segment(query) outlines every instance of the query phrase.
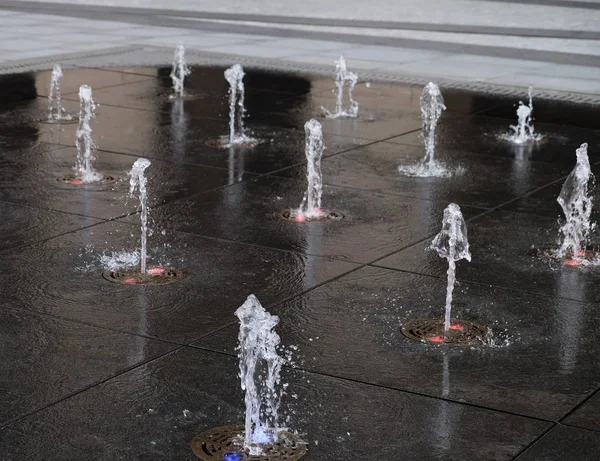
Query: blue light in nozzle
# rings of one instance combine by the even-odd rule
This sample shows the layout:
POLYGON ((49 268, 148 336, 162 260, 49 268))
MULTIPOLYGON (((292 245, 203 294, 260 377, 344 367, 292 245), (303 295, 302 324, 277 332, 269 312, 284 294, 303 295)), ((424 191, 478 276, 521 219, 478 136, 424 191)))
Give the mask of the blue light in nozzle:
POLYGON ((224 455, 223 460, 224 461, 243 461, 247 459, 243 454, 237 453, 228 453, 224 455))

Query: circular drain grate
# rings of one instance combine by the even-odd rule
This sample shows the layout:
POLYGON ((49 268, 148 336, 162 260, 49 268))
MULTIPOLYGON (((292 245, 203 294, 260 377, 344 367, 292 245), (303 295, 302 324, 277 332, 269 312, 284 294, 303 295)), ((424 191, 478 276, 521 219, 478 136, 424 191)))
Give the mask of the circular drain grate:
POLYGON ((107 175, 103 176, 103 180, 87 183, 72 174, 67 174, 67 175, 57 178, 57 181, 65 184, 74 185, 85 185, 94 186, 111 184, 116 182, 117 178, 113 176, 107 175))
POLYGON ((573 254, 571 253, 561 257, 557 256, 556 249, 541 249, 537 251, 537 257, 546 262, 557 264, 568 267, 587 267, 600 264, 600 252, 596 249, 588 249, 580 251, 578 259, 573 259, 573 254))
POLYGON ((322 216, 314 217, 293 216, 290 209, 276 211, 274 215, 278 218, 286 221, 295 222, 323 222, 338 221, 345 217, 343 214, 338 212, 323 212, 322 216))
POLYGON ((146 274, 142 274, 139 267, 130 268, 119 270, 105 270, 102 274, 103 278, 111 282, 115 283, 131 285, 160 285, 173 283, 183 279, 183 272, 179 269, 169 267, 153 266, 148 268, 146 274))
POLYGON ((259 456, 246 454, 243 449, 243 440, 244 426, 224 426, 208 430, 196 436, 191 443, 192 450, 197 457, 205 461, 221 461, 230 459, 234 461, 294 461, 303 457, 306 453, 306 444, 301 441, 298 436, 285 431, 280 432, 277 443, 263 447, 265 454, 259 456))
POLYGON ((444 321, 440 319, 417 319, 405 323, 401 329, 403 335, 410 339, 421 342, 431 344, 440 344, 451 346, 464 346, 481 345, 489 343, 492 333, 488 327, 477 323, 466 321, 455 321, 451 322, 450 330, 445 336, 444 331, 444 321))

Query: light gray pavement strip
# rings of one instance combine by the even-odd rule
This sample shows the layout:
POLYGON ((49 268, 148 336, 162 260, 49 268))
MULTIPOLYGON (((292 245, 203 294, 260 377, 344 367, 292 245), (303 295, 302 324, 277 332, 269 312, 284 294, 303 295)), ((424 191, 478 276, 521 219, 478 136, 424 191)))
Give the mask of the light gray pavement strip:
MULTIPOLYGON (((89 18, 115 23, 119 21, 124 21, 141 26, 157 26, 211 32, 259 35, 268 35, 276 37, 297 38, 309 37, 314 40, 329 41, 340 41, 362 45, 385 45, 389 47, 396 47, 508 58, 517 58, 574 65, 600 66, 600 53, 597 40, 564 39, 509 36, 492 36, 484 34, 401 30, 373 29, 352 27, 328 27, 267 23, 220 21, 189 18, 179 18, 173 15, 173 11, 157 14, 156 10, 133 8, 126 9, 79 5, 70 6, 62 4, 8 0, 0 0, 0 8, 5 8, 37 12, 57 12, 79 18, 78 22, 89 21, 89 18)), ((572 22, 560 16, 552 15, 553 23, 560 23, 574 33, 580 30, 583 24, 580 20, 572 22)), ((461 16, 470 17, 472 11, 464 10, 461 16)), ((478 26, 485 30, 489 27, 485 24, 478 26)), ((263 7, 263 0, 256 4, 263 7)), ((192 12, 187 14, 201 14, 192 12)))
MULTIPOLYGON (((566 6, 548 6, 551 2, 540 0, 531 3, 519 2, 469 0, 373 0, 366 1, 352 0, 304 0, 300 1, 258 0, 244 2, 237 0, 147 0, 141 2, 137 0, 60 0, 60 2, 72 5, 96 5, 133 8, 178 10, 209 13, 234 13, 240 15, 248 15, 252 14, 295 17, 312 17, 333 19, 413 22, 435 24, 452 24, 494 27, 498 26, 528 28, 600 31, 600 11, 588 8, 572 8, 578 3, 552 2, 566 6)), ((37 3, 48 3, 43 0, 37 0, 37 3)))
MULTIPOLYGON (((594 56, 579 56, 585 62, 582 66, 561 64, 560 53, 547 52, 548 59, 528 59, 529 52, 515 48, 511 58, 439 50, 370 45, 336 40, 333 33, 330 40, 312 40, 313 34, 307 33, 301 38, 278 38, 270 35, 274 29, 265 29, 263 34, 243 34, 227 32, 232 29, 225 27, 214 31, 183 27, 163 27, 152 25, 127 23, 110 20, 95 20, 93 14, 88 18, 81 18, 1 10, 4 0, 0 0, 0 74, 16 69, 52 67, 52 56, 78 54, 77 58, 62 58, 76 65, 84 62, 88 65, 97 65, 94 57, 83 59, 86 54, 110 56, 112 47, 150 47, 172 47, 181 39, 189 51, 197 53, 196 63, 208 62, 203 56, 208 53, 213 61, 218 55, 231 56, 223 62, 235 60, 252 65, 266 65, 291 70, 316 68, 333 72, 333 62, 341 53, 347 57, 351 69, 366 77, 418 82, 430 79, 460 85, 464 83, 490 86, 496 88, 501 85, 524 88, 531 84, 540 90, 587 94, 600 97, 600 73, 594 56), (35 58, 42 58, 36 64, 35 58)), ((131 65, 141 65, 141 54, 117 55, 132 60, 131 65)), ((169 53, 163 53, 160 64, 169 64, 171 60, 169 53)), ((587 40, 579 40, 580 48, 586 52, 587 40)), ((114 59, 122 65, 128 64, 119 59, 114 59)))

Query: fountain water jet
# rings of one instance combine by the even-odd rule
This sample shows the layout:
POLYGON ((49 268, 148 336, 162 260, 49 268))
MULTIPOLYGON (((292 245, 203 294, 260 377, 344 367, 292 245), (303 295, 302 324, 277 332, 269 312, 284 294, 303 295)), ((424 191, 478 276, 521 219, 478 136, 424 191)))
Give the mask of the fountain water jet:
POLYGON ((462 259, 471 260, 466 226, 460 208, 457 204, 451 203, 444 211, 442 229, 436 236, 428 248, 437 251, 439 256, 448 260, 447 283, 445 314, 443 321, 439 319, 419 319, 406 322, 402 327, 402 332, 407 338, 430 344, 441 344, 449 346, 468 346, 490 344, 493 335, 489 328, 478 323, 463 320, 451 322, 451 310, 455 281, 456 262, 462 259))
POLYGON ((226 461, 259 460, 283 460, 296 461, 306 454, 306 442, 279 425, 279 410, 282 390, 286 385, 280 386, 280 371, 287 360, 277 354, 280 347, 280 336, 273 330, 279 324, 279 317, 272 315, 265 310, 254 295, 250 295, 235 313, 240 323, 238 352, 239 364, 239 374, 242 389, 245 393, 245 424, 241 426, 225 426, 209 429, 196 436, 191 443, 193 452, 201 459, 207 461, 221 460, 226 461))
POLYGON ((595 228, 595 224, 591 222, 592 204, 591 191, 589 185, 594 180, 589 161, 587 150, 587 143, 583 143, 576 151, 577 161, 576 165, 565 181, 557 200, 562 209, 566 220, 559 230, 563 237, 555 256, 559 258, 567 258, 567 265, 571 259, 574 265, 588 263, 586 245, 590 232, 595 228))
POLYGON ((275 215, 280 218, 286 220, 299 222, 312 221, 322 221, 337 220, 343 217, 340 213, 324 211, 321 207, 323 183, 322 185, 321 159, 325 148, 323 140, 322 125, 316 120, 312 119, 305 123, 305 150, 307 161, 307 190, 300 205, 297 209, 285 210, 278 211, 275 215))
POLYGON ((101 261, 107 269, 102 274, 105 279, 111 282, 134 285, 155 285, 172 283, 182 279, 184 275, 180 270, 160 265, 147 266, 148 211, 148 201, 146 169, 152 164, 147 158, 139 158, 134 163, 129 173, 129 196, 133 198, 138 191, 140 207, 141 235, 141 242, 139 256, 137 252, 116 252, 111 255, 103 255, 101 261), (133 265, 139 263, 139 268, 133 265))
POLYGON ((280 337, 273 329, 279 322, 279 318, 268 313, 254 295, 250 295, 245 302, 235 313, 240 322, 239 341, 239 364, 241 384, 242 388, 245 392, 245 402, 246 406, 244 447, 249 451, 250 455, 264 455, 264 444, 271 444, 278 438, 278 434, 281 429, 278 424, 278 414, 281 391, 275 388, 279 384, 281 368, 285 362, 283 358, 278 355, 277 350, 280 343, 280 337))
POLYGON ((301 204, 296 212, 296 216, 301 216, 305 218, 313 218, 322 216, 325 213, 321 210, 322 192, 322 182, 321 161, 324 149, 325 149, 323 140, 322 127, 318 121, 312 119, 305 123, 305 152, 307 159, 307 177, 308 187, 301 204))
MULTIPOLYGON (((402 173, 408 176, 423 177, 448 177, 452 175, 452 172, 435 159, 435 133, 438 122, 443 112, 446 108, 443 97, 439 88, 435 83, 429 82, 423 89, 420 100, 421 106, 422 130, 422 136, 426 153, 424 158, 420 162, 415 165, 399 166, 398 170, 402 173)), ((459 168, 457 172, 462 172, 459 168)))
POLYGON ((347 70, 346 59, 342 56, 340 56, 339 60, 335 61, 336 67, 336 73, 335 82, 337 89, 337 96, 335 112, 331 112, 323 106, 321 108, 327 118, 340 118, 347 117, 354 118, 358 117, 359 103, 353 100, 353 90, 358 80, 358 75, 347 70), (344 86, 348 87, 349 108, 344 109, 343 98, 344 86))
POLYGON ((76 177, 72 184, 83 184, 101 181, 104 177, 100 174, 96 172, 92 164, 94 158, 94 151, 96 147, 92 139, 91 119, 95 116, 95 104, 92 97, 92 90, 90 86, 86 85, 82 85, 79 90, 80 104, 79 124, 76 133, 77 160, 75 168, 76 172, 76 177))
POLYGON ((451 202, 444 211, 442 230, 436 236, 432 242, 430 248, 436 250, 440 257, 447 259, 449 266, 447 273, 448 277, 447 282, 447 290, 445 310, 444 332, 447 334, 450 328, 452 298, 455 281, 456 261, 463 259, 471 261, 466 225, 459 206, 451 202))
POLYGON ((226 70, 224 74, 226 79, 230 86, 229 91, 229 140, 223 147, 246 146, 252 146, 258 143, 257 139, 247 136, 246 134, 243 120, 245 116, 245 109, 244 104, 245 90, 243 80, 245 74, 241 65, 235 64, 226 70))
POLYGON ((528 96, 529 102, 527 106, 521 101, 519 101, 519 105, 516 112, 518 120, 517 125, 509 125, 513 132, 502 136, 502 138, 519 145, 538 142, 543 138, 543 136, 535 133, 532 117, 533 109, 532 97, 533 87, 530 86, 528 90, 528 96))
POLYGON ((48 97, 48 111, 47 122, 51 123, 74 122, 74 116, 70 114, 62 107, 62 103, 60 87, 60 80, 63 75, 62 69, 59 64, 54 64, 51 76, 50 90, 48 97))
POLYGON ((141 235, 140 270, 142 274, 146 274, 147 250, 147 221, 148 217, 147 194, 146 186, 147 184, 147 179, 145 175, 145 170, 152 164, 147 158, 140 158, 135 161, 129 174, 130 178, 130 184, 129 193, 130 197, 134 196, 136 190, 139 190, 139 198, 141 210, 141 235))
POLYGON ((184 46, 180 41, 175 50, 173 65, 170 76, 173 83, 173 90, 175 94, 171 95, 171 98, 183 98, 185 94, 184 85, 185 78, 191 74, 191 69, 187 66, 185 58, 185 50, 184 46))

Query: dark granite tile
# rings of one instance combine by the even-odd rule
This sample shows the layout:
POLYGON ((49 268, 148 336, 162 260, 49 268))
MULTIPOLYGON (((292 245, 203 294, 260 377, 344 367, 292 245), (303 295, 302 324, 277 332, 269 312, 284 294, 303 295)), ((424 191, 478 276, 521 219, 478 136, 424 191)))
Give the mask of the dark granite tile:
MULTIPOLYGON (((543 136, 540 142, 523 145, 517 145, 507 140, 503 137, 511 133, 509 126, 516 124, 516 119, 510 119, 490 117, 480 115, 472 116, 465 116, 443 113, 436 131, 436 146, 441 149, 475 152, 479 155, 486 154, 515 160, 554 163, 565 165, 572 165, 575 160, 575 151, 583 142, 587 142, 590 146, 589 152, 592 163, 600 159, 600 155, 595 148, 599 141, 600 132, 576 127, 550 124, 535 123, 536 132, 543 136)), ((420 131, 393 138, 387 142, 419 146, 424 146, 420 131)))
POLYGON ((53 150, 65 148, 64 146, 42 142, 34 138, 22 137, 24 138, 4 136, 0 136, 0 162, 11 161, 16 157, 25 157, 34 154, 42 154, 53 150))
POLYGON ((522 455, 518 457, 518 461, 596 461, 600 452, 600 433, 564 426, 557 426, 546 434, 530 448, 525 451, 522 455))
POLYGON ((592 430, 600 431, 600 421, 598 417, 600 413, 600 395, 598 392, 587 401, 572 414, 564 420, 565 423, 571 425, 592 430))
MULTIPOLYGON (((323 159, 322 164, 323 180, 324 184, 354 188, 430 200, 444 206, 451 202, 455 202, 461 205, 489 208, 498 206, 547 184, 567 174, 569 169, 560 165, 535 163, 476 154, 452 149, 439 149, 436 153, 437 159, 455 172, 451 177, 435 177, 423 178, 407 176, 399 172, 398 167, 417 164, 424 156, 422 148, 383 142, 375 144, 323 159)), ((282 171, 276 175, 297 178, 304 178, 306 173, 302 166, 282 171)))
POLYGON ((170 73, 170 68, 168 67, 142 66, 127 66, 123 67, 119 66, 114 67, 105 67, 101 68, 97 67, 92 69, 101 69, 105 71, 121 73, 132 74, 136 74, 144 76, 156 77, 160 74, 162 74, 168 70, 170 73))
MULTIPOLYGON (((274 212, 299 206, 306 188, 306 182, 272 177, 264 177, 197 196, 153 211, 152 216, 158 227, 167 227, 192 233, 303 253, 363 262, 368 262, 411 244, 427 236, 437 233, 444 205, 422 200, 402 198, 379 193, 345 188, 325 187, 323 197, 323 209, 344 214, 340 221, 320 222, 299 222, 285 221, 276 217, 274 212)), ((484 211, 468 208, 464 210, 467 217, 484 211)))
POLYGON ((250 293, 256 293, 267 305, 276 303, 356 268, 355 264, 209 239, 177 233, 162 234, 156 227, 149 239, 149 262, 179 267, 186 277, 176 283, 157 286, 135 286, 112 283, 102 277, 101 255, 126 250, 130 251, 139 248, 139 225, 122 224, 111 222, 72 233, 7 254, 4 259, 5 275, 1 280, 6 294, 3 298, 17 307, 61 316, 123 331, 185 343, 200 337, 229 323, 233 312, 250 293))
MULTIPOLYGON (((396 83, 372 82, 367 80, 358 82, 353 91, 353 96, 362 108, 395 108, 406 111, 415 110, 420 110, 420 99, 424 85, 396 83)), ((441 87, 447 114, 472 114, 498 105, 499 100, 488 94, 480 94, 469 91, 441 87)), ((312 80, 312 94, 319 105, 314 107, 317 111, 323 103, 322 101, 331 100, 337 98, 337 94, 332 71, 332 77, 312 80)))
MULTIPOLYGON (((0 450, 7 461, 20 459, 45 460, 52 457, 64 460, 78 459, 195 460, 189 444, 196 434, 211 427, 243 422, 242 399, 235 360, 221 355, 189 349, 184 349, 125 374, 3 429, 0 439, 0 450), (69 443, 55 442, 68 439, 69 443)), ((289 383, 289 397, 284 398, 282 409, 291 414, 290 427, 301 432, 310 446, 305 460, 333 461, 339 459, 395 459, 400 452, 405 461, 431 459, 508 461, 546 429, 548 423, 345 381, 326 377, 284 370, 283 382, 289 383)))
MULTIPOLYGON (((426 345, 406 338, 401 332, 401 325, 408 320, 443 317, 447 281, 424 276, 367 267, 347 275, 272 309, 281 319, 278 332, 287 342, 299 346, 299 366, 311 371, 505 411, 545 419, 559 419, 600 384, 600 373, 595 365, 599 347, 594 335, 600 325, 600 316, 595 305, 536 296, 487 286, 459 283, 454 290, 453 318, 478 322, 492 328, 495 338, 490 346, 457 348, 426 345)), ((237 340, 237 326, 231 326, 198 341, 195 345, 233 354, 237 340)))
POLYGON ((0 215, 3 219, 0 223, 0 251, 28 244, 33 242, 50 238, 57 235, 101 222, 100 220, 74 215, 43 210, 4 202, 0 202, 0 215))
MULTIPOLYGON (((188 106, 189 101, 168 102, 168 112, 156 112, 111 106, 99 106, 91 123, 94 143, 102 150, 148 157, 179 163, 186 162, 225 168, 238 172, 246 171, 264 173, 291 166, 305 161, 305 145, 304 118, 292 124, 286 123, 286 127, 273 126, 262 123, 249 124, 251 134, 260 140, 260 144, 252 148, 225 149, 214 146, 214 142, 229 134, 228 121, 194 117, 188 106)), ((63 125, 50 125, 36 121, 36 117, 45 117, 45 100, 38 99, 21 105, 19 110, 8 112, 4 126, 0 126, 0 134, 31 138, 72 147, 75 143, 77 124, 63 125)), ((368 141, 344 136, 326 135, 327 155, 341 152, 355 147, 368 141)), ((68 101, 70 111, 78 111, 76 102, 68 101)))
MULTIPOLYGON (((508 130, 508 126, 503 126, 500 132, 500 124, 497 119, 488 117, 459 115, 443 112, 436 129, 436 147, 441 150, 474 152, 479 155, 489 153, 499 141, 498 135, 508 130)), ((420 130, 390 139, 386 142, 415 146, 423 148, 424 144, 420 130)))
MULTIPOLYGON (((128 173, 137 158, 133 156, 116 154, 101 151, 96 153, 95 168, 100 173, 117 178, 116 182, 102 185, 92 184, 77 186, 63 183, 58 179, 73 173, 77 155, 75 148, 64 148, 22 157, 16 156, 4 160, 0 174, 0 199, 33 206, 106 219, 117 217, 137 210, 138 198, 128 198, 129 182, 128 173)), ((225 170, 154 160, 147 171, 150 206, 242 180, 244 175, 240 173, 234 178, 225 170)))
MULTIPOLYGON (((533 114, 534 122, 549 123, 553 123, 559 125, 567 125, 577 127, 595 129, 600 129, 600 125, 597 119, 598 109, 596 105, 585 103, 577 103, 537 98, 534 90, 533 97, 533 114)), ((527 98, 514 98, 516 97, 504 98, 496 98, 495 103, 480 113, 490 116, 506 118, 516 118, 516 110, 520 99, 527 103, 527 98)))
MULTIPOLYGON (((565 177, 560 179, 530 194, 524 196, 500 208, 511 212, 523 213, 563 220, 564 214, 557 200, 566 179, 565 177)), ((597 204, 600 196, 600 189, 595 187, 590 190, 593 205, 597 204)), ((592 207, 592 221, 597 221, 600 217, 600 209, 592 207)), ((600 172, 600 165, 592 166, 592 171, 597 173, 600 172)))
MULTIPOLYGON (((172 80, 169 76, 171 69, 159 69, 160 76, 116 86, 94 90, 94 99, 98 104, 169 113, 173 111, 173 106, 179 104, 185 106, 188 117, 204 117, 228 120, 229 116, 228 97, 229 85, 224 76, 224 68, 195 68, 185 82, 185 91, 192 97, 183 101, 172 98, 172 80)), ((254 114, 268 114, 274 112, 286 113, 294 107, 293 99, 300 97, 298 93, 305 95, 310 91, 308 81, 298 77, 289 77, 290 81, 298 81, 306 87, 293 92, 282 91, 265 85, 259 85, 255 73, 247 70, 245 79, 245 99, 246 117, 252 120, 254 114)), ((78 95, 76 91, 63 96, 67 99, 79 101, 78 95)))
MULTIPOLYGON (((112 72, 101 69, 73 68, 66 67, 62 69, 63 75, 60 80, 60 88, 61 94, 65 96, 71 93, 78 93, 80 86, 84 84, 90 86, 93 90, 148 80, 147 76, 126 73, 112 72)), ((52 70, 38 71, 34 73, 36 92, 38 96, 43 96, 47 97, 49 95, 52 76, 52 70)))
MULTIPOLYGON (((0 312, 0 349, 2 353, 0 391, 0 425, 18 417, 46 406, 135 365, 167 352, 175 347, 166 343, 39 315, 9 308, 10 303, 5 301, 0 312)), ((3 460, 6 453, 1 449, 3 460)))
MULTIPOLYGON (((535 256, 535 249, 557 248, 558 228, 557 220, 538 216, 497 211, 467 222, 468 233, 472 256, 472 261, 458 263, 457 278, 461 280, 536 293, 546 296, 592 302, 600 302, 600 272, 594 268, 552 267, 535 256)), ((425 251, 431 241, 426 241, 378 261, 376 265, 440 277, 445 277, 447 267, 435 252, 425 251)), ((591 240, 591 245, 599 241, 596 234, 591 240)))

